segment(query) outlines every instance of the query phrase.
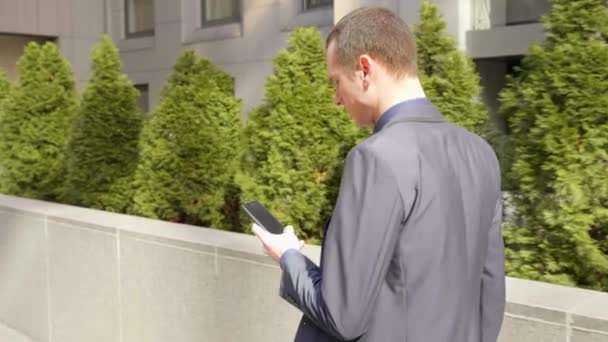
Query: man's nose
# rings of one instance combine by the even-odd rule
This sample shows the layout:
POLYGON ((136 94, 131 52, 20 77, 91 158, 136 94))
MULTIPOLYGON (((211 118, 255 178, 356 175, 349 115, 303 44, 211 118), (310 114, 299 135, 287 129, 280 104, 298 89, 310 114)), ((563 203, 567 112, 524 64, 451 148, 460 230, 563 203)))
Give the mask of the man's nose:
POLYGON ((338 105, 342 105, 342 101, 340 97, 336 95, 334 99, 335 104, 338 105))

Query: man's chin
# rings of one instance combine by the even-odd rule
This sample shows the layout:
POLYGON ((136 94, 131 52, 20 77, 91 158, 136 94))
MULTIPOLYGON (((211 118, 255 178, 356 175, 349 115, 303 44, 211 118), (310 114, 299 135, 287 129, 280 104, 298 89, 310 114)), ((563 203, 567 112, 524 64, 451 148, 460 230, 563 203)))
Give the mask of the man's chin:
POLYGON ((373 127, 373 123, 362 120, 358 120, 354 118, 352 118, 352 120, 357 127, 360 128, 368 128, 373 127))
POLYGON ((351 119, 357 127, 362 128, 367 128, 375 126, 371 119, 367 114, 368 113, 360 113, 356 114, 356 115, 351 112, 347 110, 350 113, 351 119))

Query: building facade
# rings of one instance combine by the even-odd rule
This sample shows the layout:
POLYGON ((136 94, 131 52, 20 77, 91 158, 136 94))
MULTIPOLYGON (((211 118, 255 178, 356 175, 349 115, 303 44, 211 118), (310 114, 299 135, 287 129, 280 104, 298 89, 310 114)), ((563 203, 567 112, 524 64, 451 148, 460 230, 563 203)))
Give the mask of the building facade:
MULTIPOLYGON (((272 71, 272 58, 286 45, 289 32, 297 26, 317 26, 326 34, 334 23, 351 10, 363 5, 377 5, 386 7, 397 13, 410 24, 418 22, 418 11, 421 0, 0 0, 0 66, 6 69, 10 78, 16 78, 15 64, 27 41, 56 41, 72 64, 80 90, 84 86, 89 75, 90 50, 105 32, 111 36, 120 50, 124 70, 142 93, 141 106, 147 110, 158 102, 160 91, 178 55, 185 49, 192 49, 211 60, 235 78, 236 95, 244 100, 244 116, 251 108, 260 104, 263 98, 265 81, 272 71)), ((497 106, 497 93, 504 86, 505 76, 526 52, 529 44, 544 39, 539 18, 549 10, 549 0, 436 0, 446 19, 450 33, 454 35, 459 47, 467 52, 475 61, 481 75, 485 101, 495 113, 497 106)))

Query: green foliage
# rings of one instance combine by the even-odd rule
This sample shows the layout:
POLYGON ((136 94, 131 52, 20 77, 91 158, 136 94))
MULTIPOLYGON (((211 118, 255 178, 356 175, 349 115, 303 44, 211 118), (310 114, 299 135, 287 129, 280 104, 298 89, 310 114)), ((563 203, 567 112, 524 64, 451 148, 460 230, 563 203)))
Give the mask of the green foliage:
POLYGON ((455 41, 446 31, 446 23, 439 12, 439 8, 435 3, 424 1, 421 6, 420 11, 421 22, 415 26, 415 32, 417 39, 417 53, 419 73, 426 94, 441 111, 447 119, 458 124, 471 131, 485 137, 489 134, 489 128, 488 112, 481 101, 479 81, 479 76, 471 59, 457 49, 455 41))
POLYGON ((217 228, 230 228, 226 214, 226 197, 233 195, 232 182, 235 173, 239 138, 241 103, 230 92, 233 86, 231 78, 212 65, 209 61, 197 57, 190 51, 180 56, 169 79, 169 84, 165 87, 161 101, 150 120, 144 125, 140 145, 140 161, 136 171, 134 185, 135 189, 134 202, 131 211, 136 214, 153 218, 201 225, 217 228))
POLYGON ((0 119, 0 188, 0 192, 20 196, 46 200, 55 200, 59 194, 65 177, 66 148, 71 136, 70 132, 78 105, 74 79, 69 64, 62 56, 57 46, 49 42, 41 47, 35 43, 29 43, 18 63, 19 80, 5 101, 4 113, 0 119))
POLYGON ((8 96, 11 89, 11 85, 7 78, 5 73, 3 69, 0 66, 0 121, 1 123, 1 118, 3 114, 4 110, 3 105, 4 107, 4 101, 8 96))
POLYGON ((245 132, 245 145, 247 149, 241 166, 244 171, 238 179, 243 192, 243 201, 258 200, 266 206, 285 224, 292 224, 300 237, 315 242, 320 238, 323 225, 331 213, 337 194, 342 165, 346 154, 363 134, 354 125, 347 114, 333 102, 334 90, 327 76, 325 60, 325 50, 321 35, 316 28, 300 28, 292 31, 287 49, 281 51, 273 61, 274 72, 267 81, 264 104, 251 112, 245 132))
POLYGON ((73 139, 69 145, 68 170, 63 199, 69 203, 114 212, 125 212, 133 195, 129 192, 129 184, 137 163, 139 134, 142 124, 142 116, 137 105, 138 93, 129 79, 122 73, 118 51, 109 37, 104 36, 101 42, 92 52, 92 76, 84 91, 79 115, 74 126, 73 139))
POLYGON ((173 89, 178 86, 188 85, 192 82, 192 78, 203 73, 213 80, 221 90, 230 95, 234 94, 234 80, 226 73, 214 65, 208 60, 199 58, 193 50, 187 50, 178 58, 173 68, 173 72, 169 77, 168 81, 161 93, 161 97, 163 97, 173 89))
POLYGON ((10 83, 6 77, 5 71, 0 67, 0 102, 7 97, 10 89, 10 83))
POLYGON ((509 79, 507 88, 501 93, 502 111, 508 116, 514 148, 514 161, 510 176, 515 186, 514 197, 517 208, 515 223, 505 229, 508 261, 507 271, 514 276, 593 288, 608 291, 608 114, 606 110, 608 106, 608 5, 603 0, 553 0, 553 9, 544 19, 548 40, 544 43, 531 46, 516 76, 509 79))

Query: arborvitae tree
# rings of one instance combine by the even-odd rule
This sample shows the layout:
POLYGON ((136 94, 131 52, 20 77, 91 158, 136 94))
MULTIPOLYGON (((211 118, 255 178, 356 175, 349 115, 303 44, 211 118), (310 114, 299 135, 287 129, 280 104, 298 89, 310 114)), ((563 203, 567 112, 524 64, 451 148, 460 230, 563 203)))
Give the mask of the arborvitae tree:
MULTIPOLYGON (((4 70, 0 67, 0 118, 3 114, 3 109, 4 101, 8 96, 9 92, 11 88, 11 84, 10 83, 6 77, 4 70)), ((2 139, 1 136, 0 139, 2 139)))
POLYGON ((553 0, 553 9, 543 20, 548 39, 543 43, 531 46, 516 76, 509 78, 507 88, 501 93, 502 111, 508 116, 515 153, 515 159, 510 175, 515 186, 516 222, 505 230, 508 260, 507 271, 513 276, 608 290, 608 112, 608 4, 602 0, 553 0))
POLYGON ((440 13, 439 7, 433 2, 426 1, 421 4, 420 13, 421 21, 415 28, 417 39, 419 75, 427 95, 442 112, 446 118, 485 138, 493 147, 497 154, 500 162, 503 181, 503 189, 510 189, 510 184, 507 180, 506 173, 511 159, 508 138, 497 126, 495 121, 490 118, 487 108, 482 102, 481 95, 480 78, 471 59, 463 52, 458 50, 455 41, 446 29, 447 25, 440 13))
POLYGON ((442 112, 447 119, 458 124, 475 133, 487 137, 490 129, 488 112, 481 100, 481 89, 479 85, 479 76, 471 59, 463 52, 458 50, 454 38, 446 31, 446 23, 440 14, 439 7, 434 3, 424 1, 421 6, 420 12, 421 22, 415 26, 415 32, 417 39, 417 59, 420 77, 424 88, 427 95, 442 112))
POLYGON ((0 102, 8 96, 8 94, 10 87, 10 83, 6 77, 5 71, 0 67, 0 102))
POLYGON ((232 77, 214 65, 208 60, 199 58, 193 50, 186 50, 177 60, 173 68, 172 74, 170 75, 167 83, 161 92, 161 97, 163 97, 175 87, 190 84, 194 75, 205 74, 212 78, 219 88, 227 94, 234 95, 234 81, 232 77))
POLYGON ((18 63, 19 80, 6 100, 4 112, 0 120, 0 192, 26 197, 47 200, 56 200, 61 190, 65 177, 66 148, 70 138, 73 121, 78 105, 74 79, 69 64, 62 56, 57 46, 50 42, 41 47, 35 43, 29 43, 18 63))
POLYGON ((118 51, 109 37, 104 36, 101 42, 92 52, 92 75, 84 91, 79 114, 74 127, 73 138, 69 146, 68 169, 64 192, 65 201, 72 204, 116 212, 125 212, 132 197, 129 190, 129 184, 137 163, 138 151, 138 140, 142 122, 142 114, 137 106, 138 94, 131 81, 122 73, 118 51))
POLYGON ((241 102, 227 92, 225 80, 231 78, 223 73, 218 77, 219 70, 208 61, 199 59, 191 52, 185 52, 178 60, 160 103, 150 120, 144 125, 140 145, 140 160, 135 176, 135 193, 132 213, 148 217, 200 225, 216 228, 226 228, 226 218, 223 211, 225 204, 226 193, 235 172, 240 124, 241 102), (187 70, 198 70, 191 73, 187 70))
POLYGON ((331 213, 337 194, 342 166, 346 154, 361 134, 344 111, 334 104, 334 89, 327 76, 325 60, 325 49, 321 35, 316 28, 300 28, 293 31, 289 39, 288 48, 280 52, 273 62, 274 72, 266 82, 265 104, 251 112, 245 132, 245 142, 247 149, 242 165, 244 172, 238 179, 243 191, 243 201, 258 200, 267 207, 285 224, 292 224, 300 237, 312 241, 319 239, 323 225, 331 213))

